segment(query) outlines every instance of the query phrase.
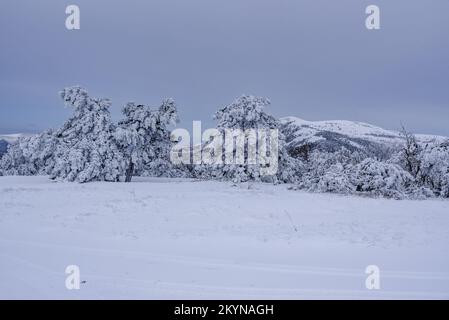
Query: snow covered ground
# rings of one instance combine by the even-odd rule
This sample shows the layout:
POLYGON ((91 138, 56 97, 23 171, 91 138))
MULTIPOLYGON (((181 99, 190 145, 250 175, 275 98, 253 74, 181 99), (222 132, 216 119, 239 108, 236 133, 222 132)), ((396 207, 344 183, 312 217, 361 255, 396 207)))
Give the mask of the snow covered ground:
POLYGON ((60 298, 64 299, 93 298, 251 299, 348 298, 365 299, 390 298, 449 298, 449 201, 438 200, 416 201, 401 201, 288 191, 285 185, 254 184, 234 186, 228 183, 167 179, 141 178, 132 183, 98 183, 80 184, 51 182, 47 177, 0 177, 0 298, 60 298), (65 268, 69 265, 79 265, 81 273, 81 290, 67 290, 65 268), (368 290, 365 286, 365 267, 376 264, 380 269, 380 290, 368 290))

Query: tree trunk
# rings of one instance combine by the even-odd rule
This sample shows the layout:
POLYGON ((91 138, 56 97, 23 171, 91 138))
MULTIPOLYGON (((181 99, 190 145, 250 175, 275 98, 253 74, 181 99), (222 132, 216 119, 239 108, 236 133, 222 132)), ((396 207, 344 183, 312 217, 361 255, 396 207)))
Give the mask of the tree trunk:
POLYGON ((131 159, 129 162, 129 165, 126 171, 125 182, 131 182, 134 169, 134 165, 131 159))

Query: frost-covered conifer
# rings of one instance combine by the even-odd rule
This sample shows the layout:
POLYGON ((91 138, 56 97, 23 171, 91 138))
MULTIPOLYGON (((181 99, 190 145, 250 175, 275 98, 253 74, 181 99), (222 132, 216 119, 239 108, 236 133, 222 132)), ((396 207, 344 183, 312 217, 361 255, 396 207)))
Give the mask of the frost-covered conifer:
POLYGON ((170 135, 168 126, 177 122, 178 120, 176 105, 172 99, 167 99, 162 102, 161 106, 157 110, 144 105, 137 105, 132 102, 126 104, 122 110, 124 117, 120 122, 115 136, 125 157, 126 163, 126 176, 125 181, 130 182, 133 175, 153 175, 157 176, 168 175, 173 175, 175 171, 169 160, 171 146, 170 135))
POLYGON ((111 102, 107 99, 98 99, 89 96, 87 90, 76 86, 63 89, 60 94, 66 105, 74 108, 73 114, 55 134, 58 144, 55 153, 55 164, 50 173, 52 179, 58 179, 81 182, 98 181, 118 181, 123 172, 124 164, 123 158, 114 138, 115 127, 111 120, 109 109, 111 102))
POLYGON ((422 150, 419 156, 419 161, 421 165, 421 168, 418 180, 424 186, 430 188, 438 196, 448 198, 449 196, 449 141, 446 142, 427 145, 422 150))
MULTIPOLYGON (((289 156, 286 150, 285 145, 284 138, 281 132, 278 133, 278 169, 275 175, 267 177, 261 175, 261 171, 260 164, 248 164, 248 130, 257 130, 259 135, 263 131, 271 129, 280 129, 280 124, 278 120, 265 112, 264 108, 270 105, 270 101, 265 98, 248 95, 244 95, 239 98, 229 105, 220 109, 215 113, 214 118, 217 122, 217 127, 223 134, 226 141, 226 130, 230 129, 234 129, 240 130, 245 133, 245 139, 244 154, 245 164, 225 164, 211 167, 210 177, 221 177, 237 182, 241 182, 251 180, 257 180, 277 182, 292 182, 297 178, 300 165, 300 161, 289 156)), ((257 158, 261 151, 259 146, 257 153, 257 158)))

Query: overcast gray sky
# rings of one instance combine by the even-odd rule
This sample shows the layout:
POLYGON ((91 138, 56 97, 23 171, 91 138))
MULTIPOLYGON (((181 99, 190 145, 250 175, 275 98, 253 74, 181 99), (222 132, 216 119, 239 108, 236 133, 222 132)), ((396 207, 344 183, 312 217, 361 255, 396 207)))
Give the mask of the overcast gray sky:
POLYGON ((114 119, 119 119, 121 106, 128 100, 157 106, 164 97, 173 97, 178 104, 183 126, 191 127, 191 120, 202 120, 212 126, 211 116, 217 108, 231 102, 243 93, 265 96, 272 100, 270 112, 276 116, 292 115, 311 120, 347 119, 368 122, 391 129, 397 129, 401 122, 416 132, 449 135, 449 0, 443 0, 145 0, 112 1, 108 0, 0 0, 0 133, 35 131, 58 126, 68 117, 70 110, 64 108, 57 92, 63 87, 78 84, 87 88, 92 95, 112 98, 114 119), (365 27, 365 7, 374 3, 381 8, 381 31, 368 31, 365 27), (81 30, 70 31, 65 28, 65 7, 70 4, 79 5, 81 12, 81 30))

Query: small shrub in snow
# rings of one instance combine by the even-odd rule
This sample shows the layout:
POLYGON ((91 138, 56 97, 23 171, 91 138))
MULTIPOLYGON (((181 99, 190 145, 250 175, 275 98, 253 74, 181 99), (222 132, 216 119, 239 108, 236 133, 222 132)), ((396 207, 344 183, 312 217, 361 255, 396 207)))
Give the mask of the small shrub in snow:
POLYGON ((57 143, 56 138, 51 130, 48 130, 43 133, 27 137, 22 137, 14 143, 8 146, 8 151, 0 161, 0 171, 5 175, 31 175, 48 174, 54 166, 54 154, 57 143))
POLYGON ((391 198, 401 199, 405 197, 407 193, 407 191, 413 183, 413 177, 399 166, 382 162, 369 158, 367 158, 355 167, 355 171, 353 177, 353 182, 356 187, 356 191, 361 192, 388 197, 391 198))
POLYGON ((313 151, 308 156, 308 160, 302 170, 302 172, 298 186, 300 188, 318 192, 331 192, 347 194, 354 192, 354 186, 351 182, 350 175, 357 154, 352 154, 346 149, 343 148, 337 152, 329 152, 313 151))
POLYGON ((318 178, 317 184, 315 190, 322 192, 329 192, 347 194, 353 193, 355 189, 348 176, 347 171, 346 173, 342 164, 338 163, 339 164, 332 165, 322 176, 318 178))

